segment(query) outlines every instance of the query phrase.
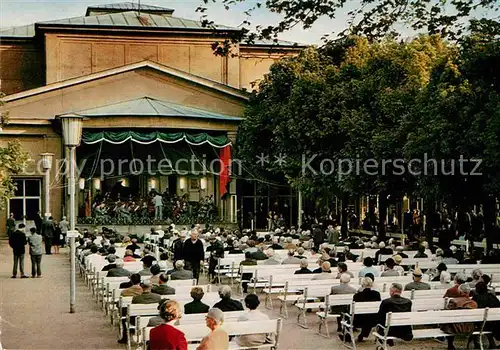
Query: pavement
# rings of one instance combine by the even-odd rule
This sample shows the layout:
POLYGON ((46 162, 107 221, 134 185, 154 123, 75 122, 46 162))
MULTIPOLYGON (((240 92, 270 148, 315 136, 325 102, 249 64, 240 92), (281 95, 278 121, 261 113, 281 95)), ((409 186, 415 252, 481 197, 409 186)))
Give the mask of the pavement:
MULTIPOLYGON (((0 341, 5 349, 125 349, 117 341, 117 332, 112 329, 109 322, 98 308, 91 294, 77 272, 76 285, 76 313, 69 314, 69 305, 70 267, 68 249, 61 249, 61 255, 43 255, 42 260, 42 278, 11 279, 12 271, 12 251, 6 241, 0 241, 0 308, 1 326, 0 341)), ((31 264, 28 253, 25 257, 25 273, 30 276, 31 264)))
MULTIPOLYGON (((12 267, 12 252, 6 241, 0 241, 0 341, 5 349, 124 349, 126 347, 118 344, 116 328, 110 327, 109 318, 104 318, 104 313, 100 310, 77 272, 76 314, 69 314, 69 284, 70 268, 68 250, 63 248, 60 255, 44 255, 42 259, 42 279, 11 279, 12 267)), ((289 318, 285 320, 279 343, 279 349, 301 350, 346 349, 336 335, 336 322, 329 322, 331 338, 325 338, 317 334, 318 320, 314 311, 308 314, 309 329, 303 329, 296 324, 297 308, 289 306, 289 318)), ((433 340, 395 343, 394 350, 427 349, 446 349, 446 345, 433 340)), ((260 309, 274 319, 279 317, 279 306, 276 300, 274 310, 265 310, 263 297, 260 309)), ((374 340, 370 338, 358 345, 357 349, 375 349, 374 340)), ((27 254, 25 260, 25 272, 31 272, 31 263, 27 254)), ((456 340, 457 348, 465 346, 464 339, 460 338, 456 340)), ((202 279, 199 283, 207 283, 202 279)))

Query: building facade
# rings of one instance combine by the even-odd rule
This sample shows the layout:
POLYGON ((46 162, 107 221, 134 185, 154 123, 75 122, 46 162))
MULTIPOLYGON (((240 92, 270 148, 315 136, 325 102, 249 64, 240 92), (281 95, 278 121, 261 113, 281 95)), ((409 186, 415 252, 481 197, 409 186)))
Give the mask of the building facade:
POLYGON ((67 201, 68 192, 64 161, 67 157, 59 118, 73 114, 84 118, 82 144, 77 148, 78 176, 76 209, 80 224, 121 224, 161 222, 155 215, 154 194, 163 196, 162 220, 170 216, 176 219, 200 216, 236 223, 238 202, 236 180, 228 181, 220 172, 229 159, 252 83, 262 78, 274 61, 285 55, 296 55, 302 47, 286 42, 259 42, 234 45, 232 55, 214 56, 212 44, 230 37, 238 29, 222 26, 204 28, 199 22, 175 17, 173 9, 128 3, 88 7, 85 16, 45 22, 0 31, 0 82, 5 104, 0 108, 9 113, 9 121, 0 132, 0 146, 17 139, 31 158, 25 173, 15 177, 18 190, 0 214, 0 235, 6 235, 5 225, 9 213, 14 213, 16 221, 33 220, 37 213, 50 213, 57 221, 68 212, 67 201), (41 153, 54 153, 50 176, 50 208, 44 208, 44 171, 40 165, 41 153), (149 157, 154 161, 150 169, 143 169, 149 157), (168 159, 167 165, 158 164, 161 159, 168 159))

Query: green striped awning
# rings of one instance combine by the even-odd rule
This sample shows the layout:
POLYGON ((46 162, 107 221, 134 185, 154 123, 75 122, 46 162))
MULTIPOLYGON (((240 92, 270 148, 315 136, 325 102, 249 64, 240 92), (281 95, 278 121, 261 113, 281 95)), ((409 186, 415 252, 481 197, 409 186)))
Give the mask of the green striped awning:
POLYGON ((231 141, 225 135, 215 136, 209 135, 206 133, 197 133, 175 132, 171 133, 159 132, 123 131, 95 131, 83 130, 82 142, 86 144, 95 144, 101 142, 105 142, 113 144, 120 144, 131 141, 141 144, 150 144, 155 142, 170 143, 175 143, 184 141, 191 145, 197 146, 207 144, 211 145, 212 147, 221 148, 231 145, 231 141))

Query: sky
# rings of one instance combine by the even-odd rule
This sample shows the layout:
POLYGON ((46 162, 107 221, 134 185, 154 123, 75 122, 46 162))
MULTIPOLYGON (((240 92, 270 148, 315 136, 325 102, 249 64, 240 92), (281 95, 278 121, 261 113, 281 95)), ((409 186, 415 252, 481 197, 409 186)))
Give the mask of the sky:
MULTIPOLYGON (((36 22, 81 16, 85 15, 86 8, 91 5, 105 4, 123 2, 119 0, 0 0, 0 27, 4 28, 31 24, 36 22)), ((279 39, 308 44, 320 44, 322 36, 333 31, 339 32, 345 28, 346 24, 345 16, 341 16, 338 20, 332 20, 327 18, 321 19, 311 28, 305 30, 299 26, 281 35, 279 39)), ((216 23, 235 27, 239 26, 246 17, 243 12, 251 4, 252 0, 247 0, 245 4, 239 4, 228 11, 221 6, 219 0, 215 5, 209 0, 208 9, 209 19, 216 23)), ((195 11, 198 6, 203 3, 202 0, 141 0, 142 4, 161 6, 175 9, 174 16, 196 20, 200 20, 200 14, 195 11)), ((278 15, 272 13, 262 8, 258 13, 255 13, 251 20, 256 23, 263 25, 276 23, 279 19, 278 15)), ((124 0, 136 2, 138 0, 124 0)))

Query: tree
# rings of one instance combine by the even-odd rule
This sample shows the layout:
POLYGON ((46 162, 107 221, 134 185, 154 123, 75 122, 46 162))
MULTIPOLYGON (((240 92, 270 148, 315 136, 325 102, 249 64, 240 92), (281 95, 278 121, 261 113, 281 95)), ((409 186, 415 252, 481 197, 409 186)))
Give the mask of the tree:
MULTIPOLYGON (((21 173, 24 169, 28 157, 27 153, 22 151, 20 143, 17 141, 7 142, 6 147, 0 147, 0 207, 3 207, 8 199, 12 196, 15 190, 15 186, 12 180, 11 176, 21 173)), ((8 123, 9 117, 8 112, 3 111, 0 116, 0 130, 8 123)), ((0 107, 4 103, 0 101, 0 107)))
MULTIPOLYGON (((241 33, 235 33, 232 42, 237 42, 245 38, 250 42, 258 38, 272 39, 277 41, 278 35, 300 24, 305 29, 309 28, 321 18, 328 18, 332 20, 345 17, 347 10, 348 27, 339 33, 335 33, 334 38, 339 37, 343 38, 353 35, 365 36, 370 40, 383 38, 389 35, 395 37, 401 36, 397 28, 403 26, 411 29, 418 33, 431 34, 436 34, 453 39, 458 39, 468 32, 468 19, 474 18, 476 14, 489 13, 489 15, 478 18, 476 20, 489 22, 489 27, 499 35, 500 31, 498 25, 498 2, 494 0, 402 0, 395 1, 383 0, 363 0, 357 1, 335 0, 202 0, 202 4, 196 10, 202 13, 202 21, 205 26, 214 26, 213 21, 209 20, 206 5, 210 2, 222 4, 227 10, 236 7, 240 8, 246 6, 244 12, 248 18, 240 25, 241 33), (262 9, 266 9, 270 12, 278 14, 281 18, 275 25, 263 25, 252 22, 252 14, 262 9), (254 26, 257 31, 252 31, 254 26)), ((219 53, 227 53, 231 44, 231 39, 216 45, 219 53)), ((329 40, 329 34, 325 33, 325 40, 329 40)))

